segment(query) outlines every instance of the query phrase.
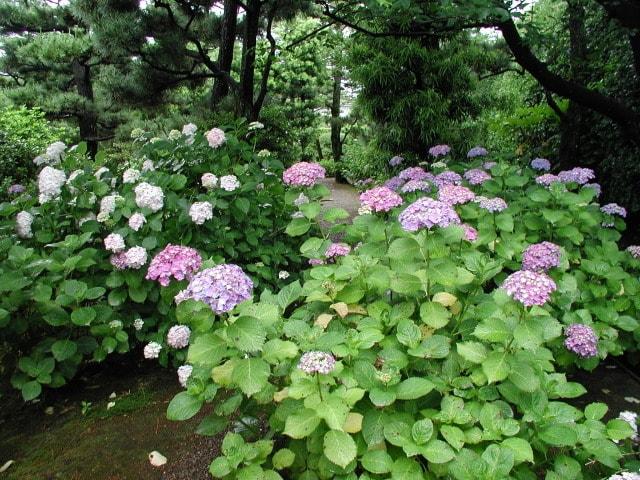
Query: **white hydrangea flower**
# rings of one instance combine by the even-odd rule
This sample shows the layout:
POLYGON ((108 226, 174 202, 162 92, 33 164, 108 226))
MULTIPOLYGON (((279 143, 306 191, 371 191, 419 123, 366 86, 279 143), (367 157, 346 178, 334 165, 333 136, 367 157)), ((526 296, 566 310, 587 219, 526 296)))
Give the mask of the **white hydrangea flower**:
POLYGON ((131 184, 135 183, 140 179, 141 173, 139 170, 131 168, 128 169, 123 172, 123 183, 127 184, 131 184))
POLYGON ((99 223, 103 223, 109 220, 110 216, 109 213, 102 211, 100 211, 97 215, 96 219, 99 223))
POLYGON ((196 202, 192 204, 189 210, 189 214, 193 222, 198 225, 202 225, 204 222, 213 218, 213 208, 211 202, 196 202))
POLYGON ((205 133, 208 143, 210 147, 216 149, 225 143, 226 137, 224 131, 218 128, 213 128, 205 133))
POLYGON ((139 128, 134 128, 131 132, 130 137, 134 140, 139 140, 144 139, 144 137, 145 133, 143 129, 139 128))
POLYGON ((66 147, 65 143, 61 141, 57 141, 48 146, 46 150, 46 156, 50 159, 51 163, 58 163, 60 162, 65 151, 66 147))
POLYGON ((40 203, 43 204, 58 197, 61 193, 61 188, 66 182, 66 177, 65 172, 46 165, 41 171, 38 178, 39 198, 40 203))
POLYGON ((240 187, 240 183, 235 175, 228 175, 220 177, 220 187, 225 190, 230 192, 235 190, 240 187))
POLYGON ((124 250, 126 246, 123 238, 120 234, 116 233, 112 233, 107 236, 104 240, 105 249, 114 253, 117 253, 124 250))
POLYGON ((156 170, 152 160, 148 159, 145 159, 142 165, 142 172, 147 172, 156 170))
POLYGON ((133 324, 136 331, 140 331, 143 327, 144 325, 144 321, 140 318, 138 318, 134 320, 133 324))
POLYGON ((191 375, 193 370, 193 366, 189 365, 181 365, 177 370, 178 379, 180 384, 183 388, 186 388, 188 379, 189 379, 191 375))
POLYGON ((48 164, 48 159, 46 156, 42 155, 38 155, 33 159, 33 163, 37 166, 45 165, 48 164))
POLYGON ((168 138, 171 140, 176 140, 180 138, 181 137, 181 133, 180 131, 176 129, 172 129, 169 133, 168 138))
POLYGON ((147 260, 147 252, 145 248, 140 246, 136 246, 129 249, 125 252, 125 256, 126 262, 128 267, 134 269, 139 269, 144 266, 147 260))
POLYGON ((144 357, 147 359, 153 359, 158 358, 158 357, 163 346, 156 342, 149 342, 144 348, 144 357))
POLYGON ((143 214, 139 213, 135 213, 129 218, 128 223, 129 227, 134 231, 138 231, 146 221, 146 217, 143 214))
POLYGON ((264 183, 261 182, 256 185, 256 190, 263 190, 265 187, 264 183))
POLYGON ((278 277, 279 279, 284 280, 288 278, 289 278, 290 275, 288 271, 283 270, 279 272, 278 277))
POLYGON ((167 334, 167 344, 173 348, 178 349, 184 348, 189 345, 189 342, 191 331, 189 327, 185 325, 173 325, 169 330, 167 334))
POLYGON ((22 211, 17 214, 16 219, 16 232, 19 238, 24 238, 22 239, 30 238, 33 236, 31 228, 34 218, 28 211, 22 211))
POLYGON ((607 480, 640 480, 640 473, 626 472, 622 472, 622 473, 613 475, 607 480))
POLYGON ((192 123, 188 123, 183 126, 182 130, 182 134, 188 137, 193 137, 195 134, 197 130, 197 126, 196 125, 192 123))
POLYGON ((431 167, 434 168, 444 168, 448 165, 445 162, 439 161, 431 164, 431 167))
POLYGON ((96 171, 94 175, 97 179, 101 179, 101 177, 105 174, 109 172, 109 170, 107 167, 103 166, 96 171))
POLYGON ((162 140, 162 138, 158 137, 152 137, 149 141, 149 143, 153 144, 158 142, 162 140))
POLYGON ((304 216, 303 212, 299 211, 298 211, 291 214, 291 218, 304 218, 304 216))
POLYGON ((257 154, 257 156, 263 158, 263 157, 267 157, 271 155, 271 152, 267 149, 261 149, 257 154))
POLYGON ((203 187, 209 190, 214 189, 217 185, 218 181, 218 177, 215 175, 211 173, 204 173, 201 178, 201 182, 203 187))
POLYGON ((134 190, 136 195, 136 203, 139 208, 149 208, 152 212, 156 212, 162 209, 164 195, 161 188, 144 182, 137 185, 134 190))
POLYGON ((264 128, 264 124, 260 122, 256 121, 252 122, 251 122, 248 127, 248 130, 251 131, 262 129, 264 128))
POLYGON ((370 206, 366 205, 362 205, 358 210, 358 215, 363 215, 372 214, 372 210, 370 206))
POLYGON ((638 414, 634 412, 630 411, 623 411, 619 414, 618 418, 626 422, 630 425, 634 432, 631 439, 636 442, 640 440, 638 433, 638 414))

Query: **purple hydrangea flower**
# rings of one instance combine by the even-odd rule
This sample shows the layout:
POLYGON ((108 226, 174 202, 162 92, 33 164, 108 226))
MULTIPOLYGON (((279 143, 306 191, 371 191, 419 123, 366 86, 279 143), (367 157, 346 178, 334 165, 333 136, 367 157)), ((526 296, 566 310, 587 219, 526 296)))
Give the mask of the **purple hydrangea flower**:
POLYGON ((110 262, 113 267, 118 270, 125 270, 128 266, 128 261, 127 256, 125 251, 121 251, 110 256, 110 262))
POLYGON ((426 172, 423 168, 419 167, 409 167, 400 172, 398 175, 399 178, 404 181, 415 180, 429 180, 433 178, 433 175, 428 172, 426 172))
POLYGON ((24 186, 20 184, 13 184, 8 188, 7 193, 10 195, 16 195, 22 193, 26 190, 24 186))
POLYGON ((610 203, 605 205, 600 208, 601 212, 611 215, 617 215, 626 218, 627 212, 625 208, 615 203, 610 203))
POLYGON ((565 329, 565 337, 564 344, 567 349, 584 358, 594 357, 598 355, 597 347, 598 339, 593 329, 587 325, 579 324, 572 324, 565 329))
POLYGON ((191 279, 192 275, 199 269, 202 263, 202 259, 197 250, 189 247, 168 244, 164 249, 155 256, 152 260, 145 278, 148 280, 157 280, 163 286, 168 286, 172 277, 180 281, 186 279, 191 279))
POLYGON ((430 148, 428 152, 431 156, 435 157, 444 156, 448 154, 449 154, 450 150, 451 150, 449 146, 445 144, 439 144, 441 145, 436 145, 430 148))
POLYGON ((201 301, 209 305, 212 310, 218 314, 230 311, 238 304, 251 298, 253 286, 253 282, 243 271, 239 266, 232 264, 222 264, 215 267, 206 269, 194 275, 186 289, 181 291, 175 298, 177 303, 189 299, 201 301))
POLYGON ((497 165, 497 162, 493 161, 485 161, 482 166, 485 170, 489 170, 497 165))
POLYGON ((334 369, 336 362, 335 358, 329 353, 318 351, 311 351, 305 353, 302 355, 298 364, 298 368, 308 374, 320 373, 323 374, 329 374, 334 369))
POLYGON ((599 197, 600 197, 602 190, 601 185, 597 183, 587 183, 583 185, 583 188, 590 188, 594 190, 595 192, 596 198, 599 197))
POLYGON ((451 224, 459 224, 460 222, 458 215, 451 205, 426 197, 417 200, 411 204, 400 214, 398 218, 404 230, 414 232, 422 228, 426 228, 430 229, 435 226, 441 227, 445 227, 451 224))
POLYGON ((478 185, 483 183, 493 178, 489 174, 484 171, 480 169, 472 169, 464 172, 464 178, 472 185, 478 185))
POLYGON ((561 181, 559 177, 555 175, 551 174, 544 174, 539 176, 535 178, 535 180, 537 184, 549 187, 552 183, 561 181))
POLYGON ((564 183, 574 182, 582 185, 586 183, 595 178, 595 174, 592 169, 586 168, 577 167, 570 170, 558 172, 558 178, 564 183))
POLYGON ((488 198, 482 197, 478 203, 479 207, 492 213, 504 211, 508 206, 506 202, 501 198, 497 197, 493 198, 488 198))
POLYGON ((489 152, 484 148, 480 146, 475 146, 477 147, 474 147, 468 151, 467 156, 469 158, 473 158, 481 156, 486 156, 489 152))
POLYGON ((469 242, 474 242, 477 240, 478 234, 477 230, 473 227, 467 224, 462 224, 462 228, 464 229, 464 240, 468 241, 469 242))
POLYGON ((409 180, 406 184, 401 187, 401 193, 409 193, 417 191, 428 191, 432 188, 428 182, 421 180, 409 180))
POLYGON ((530 165, 533 169, 545 171, 549 171, 551 167, 549 160, 542 158, 536 158, 532 160, 530 165))
POLYGON ((633 258, 640 259, 640 245, 633 245, 628 247, 627 247, 626 251, 627 250, 633 258))
POLYGON ((351 251, 351 247, 347 244, 343 243, 331 243, 324 254, 328 258, 334 258, 340 256, 344 256, 348 255, 351 251))
POLYGON ((445 185, 460 185, 462 182, 462 177, 458 173, 451 171, 444 171, 435 176, 434 182, 440 189, 445 185))
POLYGON ((167 344, 172 347, 176 349, 180 349, 184 348, 189 345, 189 341, 191 333, 191 331, 189 327, 185 325, 173 325, 169 330, 167 334, 167 344))
POLYGON ((438 192, 438 199, 442 202, 452 205, 468 203, 475 198, 475 194, 466 187, 457 185, 443 185, 438 192))
POLYGON ((549 300, 551 293, 557 289, 555 282, 550 277, 543 273, 535 272, 526 270, 522 270, 513 273, 506 278, 501 287, 506 290, 507 294, 527 307, 535 305, 543 305, 549 300))
POLYGON ((559 266, 560 262, 560 247, 550 242, 545 241, 537 244, 533 244, 527 247, 523 254, 522 261, 522 269, 539 272, 542 271, 546 271, 552 268, 559 266))
POLYGON ((387 180, 384 184, 384 186, 394 191, 396 191, 406 182, 397 176, 394 176, 387 180))
POLYGON ((404 162, 404 158, 400 156, 394 156, 388 162, 391 167, 395 167, 400 165, 404 162))
POLYGON ((283 173, 283 180, 285 184, 297 186, 304 186, 309 187, 314 185, 321 179, 325 178, 325 169, 319 163, 299 162, 286 169, 283 173))
POLYGON ((386 212, 402 204, 403 202, 402 197, 387 187, 384 186, 380 187, 376 187, 360 194, 360 201, 363 206, 367 207, 374 212, 386 212))

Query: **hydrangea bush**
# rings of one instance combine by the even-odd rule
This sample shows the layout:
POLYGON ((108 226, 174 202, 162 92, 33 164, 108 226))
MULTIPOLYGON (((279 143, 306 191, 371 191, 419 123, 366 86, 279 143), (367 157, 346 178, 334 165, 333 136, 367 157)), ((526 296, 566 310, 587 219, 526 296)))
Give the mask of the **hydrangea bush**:
MULTIPOLYGON (((638 348, 639 260, 616 245, 625 223, 616 216, 611 227, 601 226, 607 213, 600 210, 593 189, 579 186, 589 175, 582 171, 548 185, 540 185, 533 169, 493 163, 489 178, 477 183, 460 168, 439 187, 461 183, 477 196, 502 199, 500 208, 483 208, 479 202, 458 202, 458 195, 408 192, 397 201, 389 188, 362 193, 363 212, 348 226, 337 226, 346 255, 327 258, 336 248, 325 236, 308 238, 300 252, 314 262, 304 276, 274 293, 267 290, 204 323, 196 317, 203 305, 193 301, 178 304, 178 312, 192 332, 185 363, 191 367, 185 389, 169 403, 168 418, 185 421, 204 409, 207 413, 197 430, 206 436, 226 432, 219 456, 209 466, 214 478, 383 479, 581 479, 624 478, 623 469, 632 465, 632 438, 636 431, 623 417, 604 420, 608 406, 597 402, 578 409, 570 401, 586 392, 583 386, 567 379, 568 367, 593 368, 604 358, 638 348)), ((415 180, 414 169, 398 183, 415 180)))
MULTIPOLYGON (((170 348, 166 336, 171 327, 182 322, 176 317, 175 296, 183 290, 179 299, 192 298, 222 302, 229 293, 204 291, 208 272, 216 272, 221 263, 235 264, 248 275, 246 293, 253 288, 273 288, 284 284, 281 271, 295 279, 303 260, 297 248, 318 224, 307 223, 303 232, 291 216, 300 212, 282 183, 283 165, 273 158, 255 155, 251 145, 233 134, 216 128, 200 135, 195 125, 187 125, 183 133, 175 131, 166 139, 148 139, 143 132, 135 132, 137 156, 122 166, 122 174, 100 165, 104 155, 99 153, 94 163, 86 159, 84 144, 67 150, 59 143, 48 149, 47 160, 34 181, 26 190, 13 189, 12 201, 0 205, 0 338, 16 352, 16 371, 11 380, 28 401, 38 396, 44 387, 59 387, 72 377, 84 361, 102 361, 111 353, 125 353, 137 345, 146 345, 145 355, 166 365, 170 360, 181 365, 186 354, 184 348, 170 348), (283 235, 292 219, 298 227, 297 236, 283 235), (201 278, 204 282, 199 287, 192 282, 201 278)), ((234 292, 240 285, 230 281, 220 288, 234 292)), ((217 304, 216 311, 226 308, 226 304, 217 304)))

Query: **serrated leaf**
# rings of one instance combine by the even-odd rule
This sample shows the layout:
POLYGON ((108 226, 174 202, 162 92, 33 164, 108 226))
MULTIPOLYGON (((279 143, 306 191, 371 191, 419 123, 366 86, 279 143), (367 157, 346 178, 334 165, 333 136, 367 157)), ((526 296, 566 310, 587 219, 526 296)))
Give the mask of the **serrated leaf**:
POLYGON ((323 450, 326 457, 333 463, 344 468, 357 457, 357 447, 352 437, 348 434, 341 431, 331 430, 324 435, 323 450))

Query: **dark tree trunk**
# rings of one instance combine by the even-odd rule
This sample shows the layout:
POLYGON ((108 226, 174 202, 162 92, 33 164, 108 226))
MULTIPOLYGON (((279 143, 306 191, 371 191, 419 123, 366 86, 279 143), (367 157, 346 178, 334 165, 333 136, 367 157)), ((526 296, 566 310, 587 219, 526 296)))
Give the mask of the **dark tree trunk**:
POLYGON ((255 66, 257 37, 259 30, 259 23, 262 4, 260 0, 248 0, 246 4, 247 7, 244 20, 245 26, 243 36, 242 56, 240 78, 240 83, 238 95, 238 112, 247 118, 251 121, 255 120, 253 116, 255 66))
POLYGON ((341 95, 342 73, 340 66, 334 66, 333 73, 333 84, 331 110, 331 145, 333 158, 335 162, 340 162, 342 155, 342 142, 341 137, 342 121, 340 117, 341 109, 341 95))
POLYGON ((94 158, 98 150, 97 121, 97 116, 92 106, 94 98, 92 84, 90 67, 82 63, 78 60, 74 60, 72 64, 72 68, 74 80, 78 94, 86 100, 86 103, 77 115, 79 126, 80 138, 87 143, 88 151, 91 158, 94 158))
MULTIPOLYGON (((220 35, 220 41, 218 57, 218 66, 221 71, 230 73, 233 60, 234 48, 235 44, 238 8, 235 0, 224 0, 224 9, 220 35)), ((211 98, 211 107, 214 107, 223 98, 229 93, 229 85, 225 78, 218 76, 215 80, 211 98)))

